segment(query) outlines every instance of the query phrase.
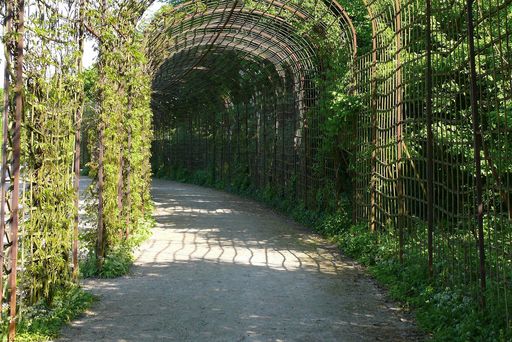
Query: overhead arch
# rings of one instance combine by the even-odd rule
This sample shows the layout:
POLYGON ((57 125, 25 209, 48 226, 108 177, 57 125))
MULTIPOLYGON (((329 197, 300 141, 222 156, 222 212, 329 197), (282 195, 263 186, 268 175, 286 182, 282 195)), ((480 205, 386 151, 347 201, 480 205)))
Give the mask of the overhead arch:
MULTIPOLYGON (((313 17, 297 7, 292 7, 279 2, 262 1, 269 6, 261 11, 258 7, 250 8, 236 2, 224 2, 224 8, 219 1, 210 7, 201 7, 195 2, 187 2, 178 5, 167 14, 173 18, 156 19, 163 22, 154 25, 155 34, 149 34, 149 45, 151 49, 153 68, 156 69, 161 62, 183 48, 196 45, 207 46, 226 45, 225 41, 231 39, 237 39, 261 46, 265 45, 265 49, 273 51, 283 50, 285 56, 293 56, 299 54, 307 54, 303 59, 302 63, 306 63, 314 59, 315 48, 311 44, 309 38, 293 33, 297 30, 289 23, 281 12, 286 11, 294 18, 299 18, 303 22, 313 17), (181 11, 188 14, 181 16, 176 15, 181 11), (165 35, 173 38, 167 39, 161 35, 165 35), (277 14, 270 12, 279 9, 277 14), (230 35, 224 34, 230 31, 230 35), (229 16, 225 17, 228 11, 229 16)), ((192 57, 201 59, 203 55, 192 57)))

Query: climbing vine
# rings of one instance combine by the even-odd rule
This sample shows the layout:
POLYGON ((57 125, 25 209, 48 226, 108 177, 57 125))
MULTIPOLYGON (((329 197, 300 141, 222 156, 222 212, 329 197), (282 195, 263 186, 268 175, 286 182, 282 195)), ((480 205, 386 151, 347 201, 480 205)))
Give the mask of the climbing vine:
POLYGON ((70 274, 72 230, 75 209, 74 205, 73 170, 75 111, 81 104, 80 89, 84 86, 77 68, 77 59, 81 58, 81 53, 78 49, 76 27, 73 16, 77 14, 77 8, 62 10, 59 1, 53 2, 35 2, 33 10, 27 20, 27 45, 32 48, 26 58, 25 71, 26 83, 25 102, 23 158, 26 162, 23 179, 30 186, 24 194, 24 206, 27 219, 22 228, 22 244, 26 267, 23 273, 23 287, 28 290, 27 299, 31 304, 42 298, 51 301, 57 289, 68 285, 70 274))
POLYGON ((124 246, 129 245, 131 235, 137 235, 151 213, 151 205, 149 191, 151 172, 147 165, 150 155, 151 128, 150 93, 150 81, 146 68, 146 61, 143 52, 143 36, 136 31, 137 14, 132 8, 118 9, 113 3, 100 2, 93 5, 89 12, 89 17, 94 26, 102 28, 96 33, 99 46, 99 59, 96 67, 98 79, 92 90, 95 95, 95 119, 96 129, 92 130, 93 136, 90 142, 92 160, 89 164, 93 178, 92 193, 98 196, 93 198, 95 203, 90 209, 97 222, 97 229, 94 237, 90 236, 89 245, 91 256, 96 259, 98 272, 101 272, 104 259, 124 246))
MULTIPOLYGON (((0 292, 8 291, 8 298, 2 297, 2 319, 2 335, 14 339, 16 321, 23 317, 24 306, 43 305, 51 311, 55 298, 72 298, 64 293, 76 291, 73 282, 77 282, 79 249, 100 261, 122 247, 128 256, 135 243, 140 243, 142 232, 147 232, 151 209, 149 190, 151 173, 148 165, 151 138, 150 83, 143 51, 143 37, 135 28, 145 4, 136 2, 117 12, 113 2, 95 3, 85 0, 71 2, 30 0, 4 2, 5 26, 3 41, 6 47, 6 80, 3 123, 4 131, 2 198, 11 201, 1 214, 1 235, 5 235, 2 255, 8 256, 0 292), (89 168, 94 179, 91 189, 91 203, 96 203, 95 215, 98 227, 94 231, 103 233, 104 240, 78 240, 79 227, 85 237, 89 228, 79 221, 79 182, 82 139, 84 135, 89 142, 92 159, 89 168), (90 82, 92 72, 83 70, 83 48, 86 35, 98 40, 100 56, 96 67, 97 81, 90 82), (15 187, 7 188, 7 177, 15 187), (101 163, 103 176, 99 178, 101 163), (20 193, 20 201, 13 195, 20 193), (102 207, 98 207, 101 193, 102 207), (88 125, 82 126, 84 117, 88 125)), ((88 296, 72 295, 90 301, 88 296)))

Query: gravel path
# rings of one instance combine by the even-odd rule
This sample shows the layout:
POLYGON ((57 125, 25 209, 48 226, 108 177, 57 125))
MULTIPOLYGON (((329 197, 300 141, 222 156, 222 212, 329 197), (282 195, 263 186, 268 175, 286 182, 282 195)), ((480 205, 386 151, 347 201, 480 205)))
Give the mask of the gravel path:
POLYGON ((214 190, 171 182, 156 180, 153 186, 153 194, 156 205, 155 217, 158 222, 152 238, 141 247, 131 275, 113 280, 89 280, 83 285, 101 298, 85 315, 64 329, 61 341, 346 341, 409 341, 418 339, 414 325, 407 320, 396 305, 388 301, 382 291, 354 264, 340 256, 336 249, 292 221, 255 202, 214 190))

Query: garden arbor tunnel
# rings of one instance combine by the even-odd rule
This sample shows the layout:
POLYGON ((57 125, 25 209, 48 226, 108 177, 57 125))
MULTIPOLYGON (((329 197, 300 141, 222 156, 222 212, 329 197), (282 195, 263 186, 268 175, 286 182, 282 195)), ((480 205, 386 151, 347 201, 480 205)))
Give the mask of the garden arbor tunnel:
POLYGON ((151 175, 207 185, 253 196, 308 222, 322 222, 334 234, 354 234, 348 227, 385 246, 386 259, 399 273, 407 263, 439 293, 450 287, 480 308, 492 306, 491 314, 505 318, 497 325, 511 337, 512 220, 512 0, 167 0, 154 15, 148 14, 155 0, 68 0, 3 1, 5 60, 0 228, 3 241, 0 291, 4 307, 9 296, 10 334, 14 334, 17 304, 52 298, 54 291, 78 276, 79 187, 81 147, 91 159, 91 213, 96 230, 83 241, 100 270, 104 259, 128 240, 132 232, 149 224, 151 175), (87 34, 97 40, 99 55, 95 68, 84 72, 81 58, 87 34))
POLYGON ((512 270, 510 262, 490 262, 486 255, 495 260, 510 254, 512 208, 511 127, 512 29, 509 0, 410 1, 406 0, 349 1, 241 0, 225 1, 179 2, 160 11, 146 29, 149 64, 153 72, 151 105, 154 117, 154 135, 152 165, 154 174, 252 194, 288 210, 330 213, 343 211, 356 222, 368 223, 370 230, 386 232, 396 243, 396 258, 405 263, 409 255, 420 255, 427 273, 446 284, 474 283, 476 296, 482 300, 489 282, 501 293, 512 270))
MULTIPOLYGON (((351 80, 342 85, 343 77, 351 77, 351 66, 357 47, 357 36, 352 21, 345 9, 334 1, 303 3, 296 2, 260 1, 251 3, 242 1, 217 1, 204 3, 186 2, 170 9, 169 13, 160 15, 151 25, 157 32, 151 32, 149 42, 150 63, 155 70, 152 104, 156 129, 153 166, 157 173, 194 173, 204 171, 196 175, 209 182, 221 182, 241 188, 253 187, 262 190, 271 186, 282 195, 290 194, 308 203, 316 202, 314 191, 322 183, 314 175, 315 157, 321 144, 319 131, 321 122, 318 111, 328 101, 323 95, 328 87, 339 86, 338 91, 348 92, 351 80)), ((334 174, 333 163, 329 162, 325 171, 334 174)))

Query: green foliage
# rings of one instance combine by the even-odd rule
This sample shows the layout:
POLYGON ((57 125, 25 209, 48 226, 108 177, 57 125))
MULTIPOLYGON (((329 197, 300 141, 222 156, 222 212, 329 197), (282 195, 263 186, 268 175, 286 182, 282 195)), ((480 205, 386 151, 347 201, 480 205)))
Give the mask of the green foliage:
POLYGON ((328 103, 328 113, 325 113, 325 120, 322 127, 325 137, 325 149, 332 150, 338 147, 335 142, 342 143, 346 141, 339 142, 338 136, 345 130, 353 129, 354 123, 357 122, 357 115, 362 113, 363 105, 359 97, 352 95, 348 95, 343 92, 334 92, 334 91, 329 94, 330 99, 328 103))
POLYGON ((144 54, 144 39, 136 29, 137 15, 130 7, 117 8, 117 4, 108 1, 105 9, 101 3, 94 3, 89 10, 89 20, 100 28, 99 56, 97 65, 86 73, 85 88, 87 99, 89 153, 91 160, 88 164, 89 174, 93 179, 91 202, 88 207, 89 215, 96 226, 99 214, 103 220, 101 249, 97 250, 96 236, 89 232, 86 242, 90 257, 84 265, 86 274, 96 274, 102 276, 109 276, 126 273, 131 262, 132 237, 139 238, 151 215, 152 207, 150 196, 151 169, 149 164, 152 135, 152 113, 149 105, 151 89, 150 73, 147 72, 147 60, 144 54), (102 168, 103 179, 102 200, 102 212, 98 213, 96 198, 98 194, 97 184, 100 164, 102 168), (91 270, 89 266, 97 257, 105 269, 91 270), (103 152, 103 159, 99 160, 100 147, 103 152), (100 130, 104 136, 100 140, 100 130))
POLYGON ((115 278, 125 275, 129 273, 134 260, 133 251, 151 236, 151 230, 154 225, 154 220, 150 218, 148 219, 141 219, 135 229, 131 233, 127 239, 123 239, 121 243, 110 248, 104 260, 102 267, 98 269, 98 263, 95 253, 96 233, 94 229, 90 229, 81 234, 81 243, 87 250, 87 254, 84 260, 80 261, 80 273, 83 278, 99 277, 100 278, 115 278))
POLYGON ((57 337, 62 326, 68 322, 82 314, 94 301, 94 297, 90 294, 77 287, 72 287, 66 290, 60 290, 56 293, 51 305, 42 300, 31 306, 23 307, 21 315, 22 318, 17 327, 17 332, 16 341, 37 342, 50 341, 57 337))
POLYGON ((116 278, 128 274, 133 262, 133 256, 130 249, 123 245, 114 247, 116 248, 108 253, 105 258, 102 267, 98 270, 98 263, 94 254, 90 254, 80 265, 81 276, 87 278, 93 277, 106 278, 116 278))
MULTIPOLYGON (((50 304, 57 293, 70 286, 72 231, 75 209, 74 204, 73 171, 75 115, 80 106, 82 99, 83 79, 76 61, 82 56, 78 48, 76 26, 70 22, 70 8, 60 8, 61 3, 57 1, 49 1, 44 4, 40 2, 31 3, 31 11, 27 15, 26 27, 33 29, 25 38, 28 51, 25 55, 22 127, 22 153, 21 157, 23 189, 21 199, 20 252, 22 265, 18 283, 21 302, 28 305, 44 300, 50 304)), ((12 116, 15 104, 11 102, 10 108, 12 116)))
MULTIPOLYGON (((413 309, 420 327, 431 334, 433 341, 507 341, 511 339, 510 330, 506 331, 506 323, 501 318, 505 309, 501 298, 497 296, 496 291, 488 290, 486 294, 487 303, 486 310, 479 308, 478 289, 473 289, 461 283, 456 287, 448 287, 438 278, 430 279, 427 270, 427 251, 423 249, 408 249, 409 252, 402 265, 396 256, 396 240, 388 233, 371 233, 366 225, 347 225, 346 215, 328 216, 317 224, 316 229, 338 243, 343 253, 355 259, 368 267, 368 271, 382 284, 387 287, 392 298, 400 301, 409 308, 413 309)), ((495 286, 491 280, 489 288, 495 286)), ((508 290, 508 296, 512 295, 512 291, 508 290)))

